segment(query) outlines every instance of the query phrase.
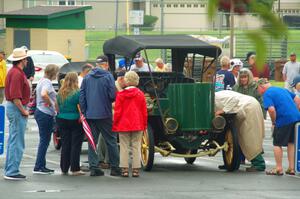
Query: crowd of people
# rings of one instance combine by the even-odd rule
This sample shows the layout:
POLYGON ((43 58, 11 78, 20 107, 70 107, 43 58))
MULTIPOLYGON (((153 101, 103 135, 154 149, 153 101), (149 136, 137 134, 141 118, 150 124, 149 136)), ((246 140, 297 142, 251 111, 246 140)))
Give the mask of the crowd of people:
MULTIPOLYGON (((38 83, 36 87, 36 109, 34 115, 39 131, 39 141, 33 174, 50 174, 55 171, 46 166, 46 156, 54 124, 56 123, 60 134, 62 144, 60 166, 62 175, 69 175, 78 176, 87 174, 80 168, 80 155, 84 134, 82 129, 83 119, 80 115, 84 115, 93 135, 93 139, 98 147, 96 151, 89 142, 88 157, 90 176, 104 176, 103 169, 110 169, 110 175, 128 177, 130 172, 129 153, 131 151, 132 162, 131 177, 139 177, 139 171, 141 166, 140 151, 142 136, 147 127, 147 108, 144 93, 138 88, 139 80, 138 72, 154 71, 159 72, 167 72, 171 68, 160 58, 155 60, 155 68, 145 63, 143 57, 137 56, 131 66, 129 71, 124 70, 125 61, 119 63, 116 81, 109 70, 108 59, 104 54, 96 58, 96 66, 89 64, 84 65, 79 75, 75 72, 67 73, 57 94, 51 81, 57 78, 59 67, 51 64, 46 67, 44 76, 38 83), (118 147, 118 138, 119 136, 120 151, 118 147)), ((289 166, 285 174, 294 175, 294 124, 300 120, 300 98, 296 95, 300 90, 300 76, 296 76, 300 69, 295 53, 291 53, 290 62, 287 62, 283 70, 283 75, 287 89, 272 87, 268 81, 267 68, 262 73, 255 65, 255 54, 247 56, 250 69, 243 68, 243 62, 238 59, 231 60, 225 56, 220 59, 221 69, 216 73, 215 96, 215 114, 236 113, 236 121, 238 132, 238 140, 242 153, 241 162, 247 160, 251 162, 251 167, 247 168, 248 172, 259 171, 265 171, 266 165, 263 156, 264 120, 268 111, 272 122, 274 153, 276 164, 276 168, 266 171, 268 175, 283 175, 282 158, 283 154, 282 147, 288 146, 288 154, 289 166)), ((32 70, 25 69, 30 62, 26 47, 15 48, 7 60, 12 61, 13 66, 6 76, 6 68, 4 59, 5 53, 0 51, 0 66, 4 69, 0 76, 0 92, 5 93, 7 116, 9 123, 9 133, 4 174, 4 179, 19 180, 27 178, 19 170, 25 145, 24 137, 29 113, 27 107, 31 93, 30 84, 33 78, 32 70)), ((3 102, 3 93, 0 98, 3 102)), ((223 169, 224 165, 218 168, 223 169)))
MULTIPOLYGON (((287 147, 288 167, 285 173, 289 175, 295 175, 295 161, 294 156, 295 148, 294 144, 295 124, 300 121, 300 103, 298 94, 300 90, 300 78, 299 74, 300 68, 299 64, 296 60, 296 53, 290 53, 290 60, 285 64, 282 72, 285 83, 285 88, 273 87, 268 80, 269 76, 269 68, 266 66, 260 68, 255 65, 255 55, 249 52, 246 59, 250 69, 244 68, 241 61, 235 59, 231 60, 224 55, 220 60, 221 68, 216 74, 215 94, 216 108, 216 114, 229 113, 237 113, 236 122, 238 130, 238 139, 242 154, 241 157, 241 163, 244 163, 245 158, 251 162, 251 167, 247 168, 246 171, 265 171, 266 166, 263 156, 263 150, 262 146, 264 137, 264 118, 265 120, 267 111, 272 121, 273 146, 276 167, 266 172, 267 175, 284 175, 282 163, 283 152, 282 147, 287 147)), ((223 168, 223 165, 218 168, 223 168)))

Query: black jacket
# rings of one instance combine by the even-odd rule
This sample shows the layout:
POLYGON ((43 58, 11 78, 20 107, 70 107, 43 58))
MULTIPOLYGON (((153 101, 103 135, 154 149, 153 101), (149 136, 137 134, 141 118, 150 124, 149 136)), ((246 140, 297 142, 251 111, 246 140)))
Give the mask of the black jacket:
POLYGON ((27 57, 27 63, 26 68, 25 66, 23 70, 28 80, 30 77, 34 77, 35 73, 35 69, 33 61, 31 57, 27 57))

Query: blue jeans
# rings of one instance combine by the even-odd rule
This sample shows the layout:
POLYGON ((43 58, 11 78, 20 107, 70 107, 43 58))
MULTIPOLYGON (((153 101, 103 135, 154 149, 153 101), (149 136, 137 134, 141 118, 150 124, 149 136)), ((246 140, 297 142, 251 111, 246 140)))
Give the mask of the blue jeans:
POLYGON ((9 123, 9 135, 7 143, 7 147, 6 158, 5 167, 4 171, 6 176, 11 176, 20 174, 19 173, 19 167, 23 156, 23 152, 25 147, 25 141, 24 139, 27 122, 27 117, 22 116, 21 113, 17 107, 11 102, 7 102, 6 107, 6 115, 8 119, 9 123))
MULTIPOLYGON (((99 136, 100 132, 101 132, 107 147, 110 164, 112 168, 118 168, 119 166, 119 151, 117 143, 117 134, 111 131, 112 127, 112 119, 87 119, 88 125, 89 123, 94 138, 94 142, 97 143, 99 136)), ((98 156, 89 144, 88 156, 89 164, 90 169, 95 169, 99 168, 98 166, 99 162, 99 158, 98 156)))
POLYGON ((46 153, 51 139, 51 135, 53 131, 54 117, 54 116, 49 115, 42 112, 38 109, 36 109, 34 116, 37 123, 38 124, 39 132, 40 139, 38 148, 36 161, 35 165, 34 170, 38 170, 43 169, 46 167, 46 153))

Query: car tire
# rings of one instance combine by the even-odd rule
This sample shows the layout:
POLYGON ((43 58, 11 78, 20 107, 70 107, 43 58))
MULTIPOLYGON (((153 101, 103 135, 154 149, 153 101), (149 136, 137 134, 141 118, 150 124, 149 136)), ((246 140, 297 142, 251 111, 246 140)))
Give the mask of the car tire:
POLYGON ((154 163, 154 155, 155 151, 154 146, 155 144, 154 139, 153 130, 149 124, 147 130, 143 132, 143 135, 141 145, 141 161, 142 167, 144 171, 151 171, 154 163))
POLYGON ((224 164, 227 171, 234 171, 239 169, 240 165, 240 149, 238 141, 238 134, 236 129, 232 122, 225 130, 224 141, 225 142, 227 142, 228 146, 228 150, 226 151, 224 150, 222 151, 224 164))

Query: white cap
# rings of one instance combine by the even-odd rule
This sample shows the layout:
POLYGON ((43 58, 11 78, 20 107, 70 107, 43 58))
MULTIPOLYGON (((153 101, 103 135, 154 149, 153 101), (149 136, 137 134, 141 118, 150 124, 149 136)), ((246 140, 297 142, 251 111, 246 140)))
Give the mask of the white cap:
POLYGON ((243 62, 239 59, 231 59, 230 62, 230 67, 229 71, 233 71, 231 70, 236 66, 240 66, 241 69, 243 66, 243 62))

